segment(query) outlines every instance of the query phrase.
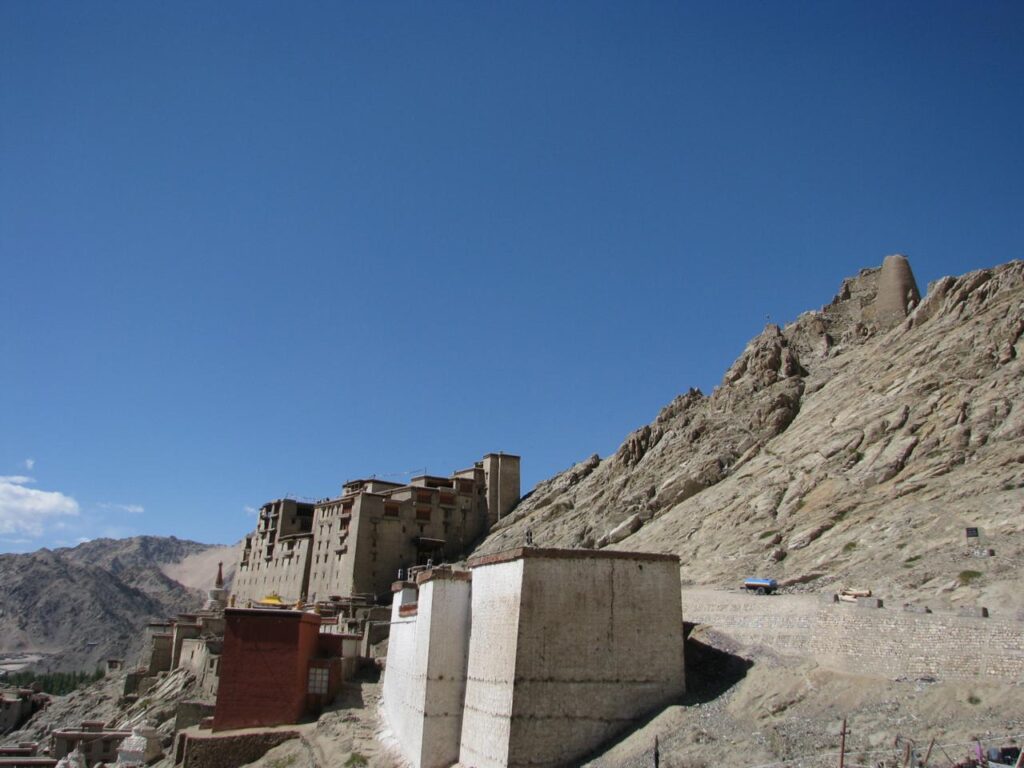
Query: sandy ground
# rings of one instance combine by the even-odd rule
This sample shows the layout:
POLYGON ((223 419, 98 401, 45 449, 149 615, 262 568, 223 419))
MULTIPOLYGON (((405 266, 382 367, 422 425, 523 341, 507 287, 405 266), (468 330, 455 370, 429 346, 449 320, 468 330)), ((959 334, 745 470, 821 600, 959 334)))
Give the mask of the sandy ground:
MULTIPOLYGON (((685 697, 618 738, 583 762, 589 768, 645 768, 653 766, 653 743, 658 736, 661 768, 702 768, 726 764, 762 768, 787 766, 813 768, 837 766, 842 718, 848 721, 846 766, 902 765, 906 744, 911 743, 922 757, 932 737, 936 740, 929 766, 948 766, 968 753, 979 738, 985 747, 1024 742, 1024 686, 1020 683, 958 683, 923 680, 893 680, 869 675, 850 675, 829 670, 807 660, 776 655, 762 648, 753 656, 726 634, 698 628, 689 640, 687 668, 690 689, 685 697)), ((371 766, 375 768, 397 768, 403 764, 389 748, 376 713, 381 685, 368 679, 355 684, 318 722, 301 726, 302 738, 279 746, 253 765, 259 768, 312 768, 316 766, 371 766)))
POLYGON ((216 547, 186 557, 179 562, 161 566, 161 570, 169 577, 190 588, 202 590, 212 588, 217 574, 218 563, 223 563, 223 574, 226 582, 230 585, 241 551, 241 543, 233 545, 216 547))
POLYGON ((381 733, 381 725, 376 716, 382 687, 378 680, 367 677, 346 685, 340 698, 314 723, 299 726, 300 738, 285 743, 271 750, 260 760, 250 764, 255 768, 296 768, 333 767, 356 768, 363 766, 370 768, 399 768, 402 764, 388 747, 386 735, 381 733))
POLYGON ((696 768, 724 763, 745 766, 833 766, 837 764, 842 719, 847 718, 847 766, 861 766, 902 759, 907 740, 913 740, 923 754, 933 736, 937 742, 930 764, 943 767, 964 756, 978 738, 986 747, 1024 741, 1024 686, 1019 682, 939 682, 928 680, 894 680, 868 675, 851 675, 828 670, 810 661, 766 654, 745 659, 731 650, 728 636, 697 630, 688 647, 691 690, 680 704, 671 706, 586 763, 593 768, 630 768, 653 765, 653 744, 658 736, 662 768, 696 768))

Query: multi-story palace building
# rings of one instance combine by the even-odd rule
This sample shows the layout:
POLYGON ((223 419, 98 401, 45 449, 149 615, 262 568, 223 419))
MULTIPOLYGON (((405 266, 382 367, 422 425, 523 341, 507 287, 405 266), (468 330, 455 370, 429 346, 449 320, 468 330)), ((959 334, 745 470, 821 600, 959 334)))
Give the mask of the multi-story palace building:
POLYGON ((399 570, 427 563, 456 559, 512 509, 520 498, 520 456, 492 452, 469 468, 445 477, 422 475, 405 484, 373 479, 347 481, 338 497, 312 503, 282 498, 262 505, 256 530, 246 537, 232 590, 239 607, 274 593, 285 601, 315 602, 337 597, 390 595, 390 587, 399 570))

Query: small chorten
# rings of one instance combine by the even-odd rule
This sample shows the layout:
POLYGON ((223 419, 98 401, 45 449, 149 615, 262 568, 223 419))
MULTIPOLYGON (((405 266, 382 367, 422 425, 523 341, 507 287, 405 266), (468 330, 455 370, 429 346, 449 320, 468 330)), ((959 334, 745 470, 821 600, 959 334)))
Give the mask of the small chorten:
POLYGON ((147 765, 153 759, 162 753, 159 741, 159 735, 153 728, 146 726, 134 726, 131 736, 122 740, 117 750, 118 754, 116 764, 127 768, 147 765))
POLYGON ((75 749, 60 759, 54 768, 89 768, 84 754, 81 752, 80 745, 76 745, 75 749))
POLYGON ((208 590, 208 598, 204 606, 204 610, 213 611, 221 611, 227 606, 228 592, 224 587, 223 572, 222 568, 223 563, 219 562, 214 587, 208 590))

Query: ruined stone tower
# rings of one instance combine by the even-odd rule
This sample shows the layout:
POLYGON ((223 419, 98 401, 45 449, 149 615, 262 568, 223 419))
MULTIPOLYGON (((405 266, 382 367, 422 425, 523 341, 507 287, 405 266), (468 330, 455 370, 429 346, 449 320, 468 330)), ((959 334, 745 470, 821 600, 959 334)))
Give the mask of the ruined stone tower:
POLYGON ((874 305, 875 319, 881 330, 888 330, 903 321, 920 300, 920 295, 907 258, 899 253, 885 257, 878 279, 877 294, 874 305))

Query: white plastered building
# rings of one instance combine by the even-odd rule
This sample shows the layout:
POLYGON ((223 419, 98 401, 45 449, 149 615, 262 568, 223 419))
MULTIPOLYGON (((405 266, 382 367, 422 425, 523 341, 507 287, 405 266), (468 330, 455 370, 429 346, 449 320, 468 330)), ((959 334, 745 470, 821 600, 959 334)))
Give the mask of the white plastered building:
POLYGON ((651 712, 679 698, 685 690, 683 648, 684 644, 677 556, 643 553, 521 548, 469 561, 470 572, 436 569, 420 574, 416 583, 396 582, 383 696, 383 713, 402 755, 415 768, 440 768, 458 763, 466 768, 569 765, 651 712))

